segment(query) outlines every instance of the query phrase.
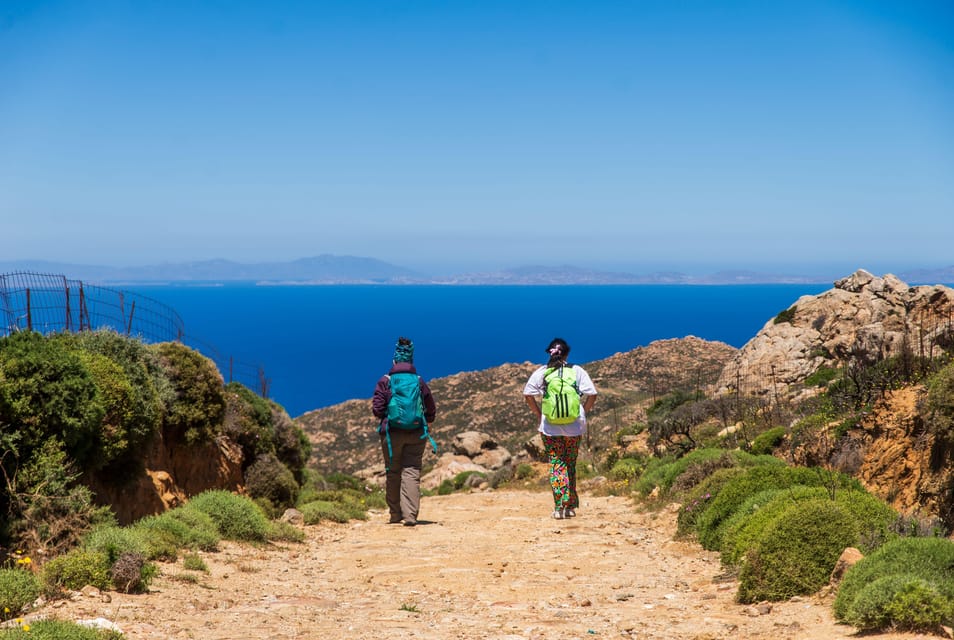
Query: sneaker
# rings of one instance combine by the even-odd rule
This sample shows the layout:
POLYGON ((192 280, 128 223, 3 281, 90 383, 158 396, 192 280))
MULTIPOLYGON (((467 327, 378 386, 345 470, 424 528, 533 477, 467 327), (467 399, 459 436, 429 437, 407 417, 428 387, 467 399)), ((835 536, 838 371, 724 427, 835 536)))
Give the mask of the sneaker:
POLYGON ((552 516, 554 519, 564 519, 564 514, 563 510, 559 509, 557 509, 553 511, 552 516))
POLYGON ((403 521, 403 525, 407 527, 411 527, 416 526, 417 522, 415 519, 406 519, 403 521))
POLYGON ((572 508, 566 508, 564 511, 564 517, 569 518, 575 517, 576 515, 575 510, 572 508))

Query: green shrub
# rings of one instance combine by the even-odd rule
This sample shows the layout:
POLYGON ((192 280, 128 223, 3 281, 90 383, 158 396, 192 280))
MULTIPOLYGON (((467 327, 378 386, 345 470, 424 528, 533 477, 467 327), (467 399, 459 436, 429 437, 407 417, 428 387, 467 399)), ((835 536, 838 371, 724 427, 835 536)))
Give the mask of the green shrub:
POLYGON ((827 491, 821 487, 811 487, 800 485, 795 485, 782 489, 775 488, 761 491, 747 498, 725 522, 723 542, 720 554, 720 561, 727 566, 736 565, 743 559, 744 555, 762 536, 766 528, 785 511, 804 500, 829 497, 827 491))
POLYGON ((165 423, 170 437, 191 444, 210 441, 217 435, 223 424, 226 404, 222 377, 212 361, 181 343, 169 342, 150 346, 158 354, 160 364, 174 391, 173 403, 166 407, 165 423))
POLYGON ((631 482, 641 475, 645 467, 645 461, 640 459, 625 457, 616 461, 609 472, 610 477, 615 480, 625 482, 631 482))
POLYGON ((79 356, 85 364, 96 387, 98 396, 103 406, 103 413, 95 441, 95 447, 86 467, 94 470, 103 468, 115 463, 124 462, 131 445, 127 425, 131 422, 134 402, 134 391, 122 368, 104 355, 83 352, 79 356))
POLYGON ((269 530, 266 537, 270 541, 278 541, 299 543, 305 541, 305 533, 297 527, 287 522, 277 520, 269 522, 269 530))
POLYGON ((519 480, 526 480, 531 479, 535 475, 535 471, 533 465, 526 463, 519 463, 515 470, 515 478, 519 480))
POLYGON ((298 422, 290 418, 285 410, 274 402, 270 402, 272 413, 274 452, 280 461, 291 471, 299 485, 305 481, 305 471, 312 452, 312 445, 308 436, 298 422))
MULTIPOLYGON (((487 480, 487 474, 476 471, 466 471, 456 475, 454 478, 444 480, 439 486, 437 491, 438 495, 447 495, 461 490, 466 486, 470 486, 471 478, 474 477, 487 480)), ((578 464, 578 478, 580 473, 578 464)))
POLYGON ((32 622, 27 626, 22 626, 14 628, 0 629, 0 640, 23 640, 27 638, 31 640, 123 640, 123 634, 112 630, 91 628, 69 621, 49 619, 43 619, 32 622))
POLYGON ((764 534, 748 552, 740 570, 737 600, 743 604, 764 600, 777 601, 815 592, 828 582, 832 569, 845 548, 857 544, 857 521, 845 507, 827 498, 804 500, 785 511, 766 528, 764 534))
POLYGON ((269 402, 238 382, 230 382, 225 388, 226 409, 223 432, 242 449, 244 465, 247 469, 260 455, 274 453, 275 448, 273 438, 272 414, 269 402))
POLYGON ((299 507, 306 524, 311 525, 316 524, 322 521, 329 521, 341 523, 349 522, 350 514, 345 506, 338 502, 322 500, 315 500, 299 507))
POLYGON ((294 505, 298 496, 299 486, 292 472, 272 453, 267 453, 259 456, 253 464, 249 466, 245 473, 246 489, 251 497, 256 499, 263 498, 267 500, 279 511, 294 505))
POLYGON ((63 341, 48 339, 36 332, 18 332, 0 339, 0 422, 11 437, 5 438, 4 444, 13 453, 12 457, 5 456, 2 462, 11 478, 14 470, 9 466, 18 460, 22 463, 31 459, 34 451, 51 439, 61 442, 69 456, 83 469, 98 440, 100 423, 105 411, 90 373, 81 358, 63 341))
POLYGON ((149 550, 148 558, 153 559, 163 557, 173 561, 178 554, 177 552, 170 556, 166 553, 155 553, 159 549, 167 549, 171 547, 175 550, 182 549, 208 551, 217 551, 220 540, 218 528, 211 516, 187 504, 156 515, 145 517, 134 523, 133 527, 141 532, 149 550))
POLYGON ((839 588, 833 607, 835 618, 863 630, 875 630, 895 627, 910 630, 936 631, 938 624, 952 625, 954 620, 954 542, 941 538, 896 538, 888 542, 848 570, 839 588))
POLYGON ((849 476, 816 468, 794 467, 764 465, 750 468, 744 473, 726 484, 708 504, 696 521, 696 527, 699 540, 703 547, 710 550, 721 550, 723 534, 723 524, 748 497, 763 490, 773 488, 784 488, 795 485, 818 486, 826 486, 833 490, 837 488, 849 488, 861 489, 860 483, 849 476))
POLYGON ((131 553, 146 555, 148 550, 148 545, 140 530, 134 527, 107 526, 94 529, 84 540, 83 548, 89 551, 102 553, 107 557, 107 561, 111 565, 117 561, 122 554, 131 553))
POLYGON ((949 364, 934 375, 927 384, 928 392, 922 411, 925 415, 928 427, 940 440, 954 441, 954 364, 949 364))
POLYGON ((102 552, 79 549, 75 549, 52 559, 44 565, 41 574, 41 579, 46 593, 55 594, 64 589, 71 590, 79 590, 88 584, 103 590, 108 590, 111 586, 110 563, 106 554, 102 552))
POLYGON ((221 490, 210 490, 196 495, 189 500, 188 506, 207 514, 215 524, 220 535, 226 539, 244 541, 263 541, 267 540, 268 521, 261 509, 248 497, 240 496, 221 490))
MULTIPOLYGON (((756 546, 776 520, 790 509, 807 500, 831 499, 827 488, 796 485, 783 489, 771 489, 760 492, 746 500, 725 523, 723 541, 720 557, 723 564, 731 565, 741 562, 748 551, 756 546)), ((849 490, 836 491, 835 502, 846 509, 856 523, 857 545, 864 553, 882 545, 888 535, 889 528, 897 519, 897 513, 880 499, 863 490, 849 490)))
POLYGON ((685 537, 695 533, 698 519, 703 513, 714 495, 717 495, 722 488, 733 479, 743 474, 745 469, 738 467, 717 469, 707 478, 691 489, 686 495, 677 515, 677 536, 685 537))
POLYGON ((754 455, 770 455, 783 441, 787 432, 786 427, 779 426, 767 430, 756 436, 753 441, 749 451, 754 455))
POLYGON ((209 572, 208 566, 199 554, 195 553, 188 553, 183 556, 183 568, 192 571, 199 571, 207 573, 209 572))
POLYGON ((797 309, 797 305, 793 305, 793 306, 778 313, 774 319, 773 324, 777 324, 786 323, 792 324, 794 320, 797 309))
POLYGON ((17 568, 0 568, 0 621, 17 617, 24 608, 34 602, 39 596, 41 592, 41 585, 39 579, 30 571, 17 568))
POLYGON ((840 369, 822 366, 803 380, 804 386, 817 387, 824 387, 841 375, 840 369))

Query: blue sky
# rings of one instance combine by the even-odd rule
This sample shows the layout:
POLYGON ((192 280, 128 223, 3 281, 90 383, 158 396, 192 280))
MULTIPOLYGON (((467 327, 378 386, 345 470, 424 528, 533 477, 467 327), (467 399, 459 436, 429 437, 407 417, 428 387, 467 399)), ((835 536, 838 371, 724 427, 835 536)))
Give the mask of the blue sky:
POLYGON ((87 1, 41 2, 3 0, 0 13, 0 260, 40 259, 108 265, 136 265, 222 258, 246 262, 288 260, 325 253, 366 256, 437 272, 541 263, 631 270, 753 268, 808 272, 830 267, 884 271, 954 264, 954 6, 950 0, 741 2, 694 1, 266 2, 87 1))

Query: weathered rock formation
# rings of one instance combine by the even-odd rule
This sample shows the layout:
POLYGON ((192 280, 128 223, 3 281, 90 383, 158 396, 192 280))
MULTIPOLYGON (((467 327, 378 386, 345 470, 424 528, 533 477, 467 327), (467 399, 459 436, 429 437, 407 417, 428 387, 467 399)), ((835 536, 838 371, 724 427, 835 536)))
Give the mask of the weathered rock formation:
POLYGON ((143 460, 143 470, 127 483, 119 485, 107 478, 88 477, 87 483, 94 492, 99 503, 111 505, 120 524, 127 524, 147 515, 159 513, 184 503, 191 496, 209 489, 242 490, 243 484, 242 463, 243 457, 240 447, 223 435, 211 442, 188 445, 180 443, 174 445, 157 436, 143 460))
POLYGON ((954 289, 940 285, 911 287, 892 275, 876 277, 862 269, 834 283, 834 288, 816 296, 804 296, 788 309, 766 323, 756 336, 739 350, 720 376, 717 388, 723 392, 739 390, 747 394, 779 393, 800 382, 823 366, 835 366, 854 357, 894 356, 906 351, 916 356, 937 356, 941 350, 954 344, 954 289))

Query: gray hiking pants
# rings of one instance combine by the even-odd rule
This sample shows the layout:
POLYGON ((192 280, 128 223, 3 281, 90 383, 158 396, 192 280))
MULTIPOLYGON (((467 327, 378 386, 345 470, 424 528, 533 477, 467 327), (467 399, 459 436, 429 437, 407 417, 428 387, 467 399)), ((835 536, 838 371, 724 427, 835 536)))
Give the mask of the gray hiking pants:
POLYGON ((422 462, 426 440, 422 440, 423 430, 403 431, 395 429, 390 432, 391 447, 393 456, 389 462, 388 457, 388 448, 386 439, 382 434, 381 441, 385 464, 388 469, 386 476, 386 499, 392 523, 402 519, 407 523, 416 523, 420 504, 420 483, 422 462))

